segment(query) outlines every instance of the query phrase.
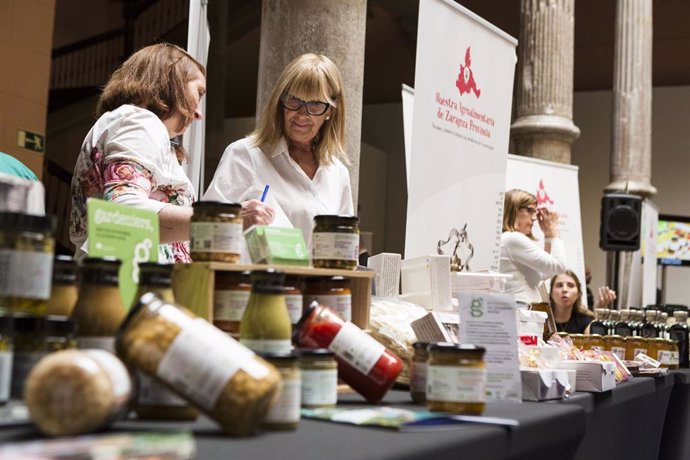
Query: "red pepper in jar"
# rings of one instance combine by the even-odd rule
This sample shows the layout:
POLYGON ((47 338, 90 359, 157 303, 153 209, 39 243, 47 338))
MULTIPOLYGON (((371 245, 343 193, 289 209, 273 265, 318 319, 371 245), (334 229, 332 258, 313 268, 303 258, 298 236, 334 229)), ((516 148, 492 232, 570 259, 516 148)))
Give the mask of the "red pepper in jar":
POLYGON ((381 401, 403 368, 401 360, 377 341, 351 322, 345 322, 331 309, 314 302, 307 310, 299 322, 295 330, 295 344, 307 348, 328 348, 335 353, 338 364, 338 377, 349 385, 369 402, 376 403, 381 401))

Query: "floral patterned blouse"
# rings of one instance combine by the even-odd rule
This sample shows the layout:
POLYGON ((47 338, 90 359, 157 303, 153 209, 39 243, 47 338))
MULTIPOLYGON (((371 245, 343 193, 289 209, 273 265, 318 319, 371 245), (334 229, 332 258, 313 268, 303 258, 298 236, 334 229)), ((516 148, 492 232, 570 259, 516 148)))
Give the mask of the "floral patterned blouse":
MULTIPOLYGON (((194 200, 193 188, 170 145, 168 131, 160 119, 150 111, 133 105, 123 105, 115 110, 104 114, 100 117, 85 138, 75 168, 71 186, 72 192, 72 207, 70 227, 70 239, 77 247, 75 257, 80 258, 85 256, 87 232, 86 199, 93 197, 152 211, 158 213, 165 205, 190 206, 194 200)), ((159 263, 191 262, 187 241, 159 245, 159 263)))

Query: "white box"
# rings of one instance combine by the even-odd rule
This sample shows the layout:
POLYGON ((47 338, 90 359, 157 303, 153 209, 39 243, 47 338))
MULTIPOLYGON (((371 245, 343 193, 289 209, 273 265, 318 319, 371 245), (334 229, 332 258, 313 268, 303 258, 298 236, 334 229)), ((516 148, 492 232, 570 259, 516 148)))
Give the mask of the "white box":
POLYGON ((438 311, 452 311, 450 272, 450 256, 440 255, 429 255, 402 260, 401 265, 401 278, 402 298, 420 304, 429 310, 438 311))
POLYGON ((375 295, 384 298, 397 298, 399 294, 400 290, 401 262, 401 255, 394 253, 381 253, 368 258, 367 266, 376 271, 375 285, 375 295))
POLYGON ((576 370, 576 391, 589 392, 602 392, 612 390, 615 386, 615 363, 600 361, 587 361, 565 360, 557 363, 556 366, 560 369, 569 369, 576 370))
POLYGON ((431 343, 440 342, 455 342, 457 341, 453 335, 444 324, 443 318, 441 318, 437 312, 431 312, 426 315, 412 322, 411 327, 413 330, 418 341, 431 343))
POLYGON ((548 316, 546 313, 538 311, 519 309, 516 310, 517 320, 518 339, 526 346, 537 346, 543 335, 544 329, 544 324, 548 316))
POLYGON ((522 400, 527 401, 540 401, 554 399, 562 399, 571 389, 570 372, 574 380, 576 372, 563 369, 521 369, 522 391, 522 400))
POLYGON ((486 271, 488 272, 455 272, 451 273, 451 290, 454 294, 459 291, 482 291, 498 293, 504 293, 506 281, 512 277, 512 275, 486 271))

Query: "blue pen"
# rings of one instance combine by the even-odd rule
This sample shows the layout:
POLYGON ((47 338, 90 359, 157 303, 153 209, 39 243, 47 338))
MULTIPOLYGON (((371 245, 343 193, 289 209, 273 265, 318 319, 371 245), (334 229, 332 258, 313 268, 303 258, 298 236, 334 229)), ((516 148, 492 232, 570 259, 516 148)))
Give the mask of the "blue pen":
POLYGON ((267 183, 263 191, 260 201, 263 202, 264 202, 270 187, 267 183))

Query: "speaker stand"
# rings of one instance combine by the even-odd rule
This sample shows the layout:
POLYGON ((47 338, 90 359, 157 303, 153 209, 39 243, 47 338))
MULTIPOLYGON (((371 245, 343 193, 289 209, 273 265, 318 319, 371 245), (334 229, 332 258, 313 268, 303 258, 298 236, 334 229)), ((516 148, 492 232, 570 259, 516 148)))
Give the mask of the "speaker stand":
MULTIPOLYGON (((616 250, 612 251, 607 251, 607 285, 613 289, 620 297, 619 283, 620 255, 620 251, 616 250)), ((618 309, 618 297, 614 302, 612 306, 618 309)))

